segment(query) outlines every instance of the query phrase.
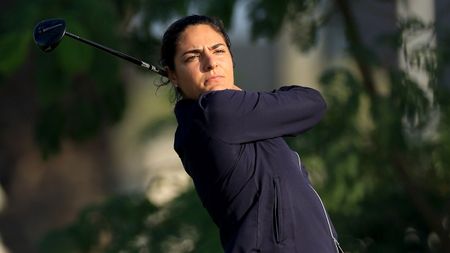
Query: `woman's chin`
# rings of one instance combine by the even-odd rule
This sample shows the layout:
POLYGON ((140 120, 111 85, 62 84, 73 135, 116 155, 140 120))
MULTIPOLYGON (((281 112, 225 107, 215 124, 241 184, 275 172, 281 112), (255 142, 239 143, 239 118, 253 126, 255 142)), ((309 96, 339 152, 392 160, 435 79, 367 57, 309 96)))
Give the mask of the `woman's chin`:
POLYGON ((229 88, 229 86, 217 83, 218 84, 210 84, 206 86, 208 87, 206 87, 208 91, 213 91, 224 90, 229 88))

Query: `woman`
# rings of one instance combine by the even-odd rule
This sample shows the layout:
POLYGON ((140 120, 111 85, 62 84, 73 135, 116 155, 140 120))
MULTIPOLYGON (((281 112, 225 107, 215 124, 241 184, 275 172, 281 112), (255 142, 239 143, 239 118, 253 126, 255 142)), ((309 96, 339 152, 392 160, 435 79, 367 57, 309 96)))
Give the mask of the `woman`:
POLYGON ((194 16, 183 17, 168 28, 163 37, 161 52, 161 63, 166 68, 170 82, 174 85, 181 96, 175 107, 175 112, 178 123, 175 139, 174 147, 180 158, 186 171, 192 178, 197 192, 202 202, 220 231, 221 243, 226 253, 250 252, 279 253, 309 252, 314 253, 339 252, 335 233, 322 202, 308 180, 307 174, 297 154, 290 149, 281 137, 300 134, 318 123, 327 107, 320 94, 313 89, 297 86, 283 87, 272 92, 252 92, 244 91, 234 84, 233 61, 230 49, 230 41, 220 21, 204 16, 194 16))

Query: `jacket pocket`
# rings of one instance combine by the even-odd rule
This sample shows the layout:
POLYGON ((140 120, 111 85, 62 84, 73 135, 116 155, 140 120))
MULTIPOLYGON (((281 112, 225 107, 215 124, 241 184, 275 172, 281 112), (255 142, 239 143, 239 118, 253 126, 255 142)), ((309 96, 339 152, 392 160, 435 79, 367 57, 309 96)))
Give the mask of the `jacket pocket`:
POLYGON ((279 178, 274 178, 273 183, 273 190, 274 194, 273 199, 273 231, 275 239, 275 240, 278 244, 284 240, 283 223, 282 202, 281 192, 279 178))

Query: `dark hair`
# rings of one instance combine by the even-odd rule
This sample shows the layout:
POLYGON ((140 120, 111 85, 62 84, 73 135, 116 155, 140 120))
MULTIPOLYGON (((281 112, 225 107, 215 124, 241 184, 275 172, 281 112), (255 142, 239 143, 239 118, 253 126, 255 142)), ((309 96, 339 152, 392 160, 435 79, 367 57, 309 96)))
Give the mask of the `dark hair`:
MULTIPOLYGON (((177 47, 177 44, 180 36, 185 30, 189 26, 194 25, 198 25, 203 24, 208 25, 212 28, 217 32, 221 34, 231 54, 231 43, 228 35, 225 30, 223 23, 220 19, 215 18, 201 15, 191 15, 179 19, 170 25, 163 35, 160 56, 160 63, 162 67, 167 67, 172 70, 176 69, 175 68, 174 59, 177 47)), ((183 97, 181 91, 178 87, 176 90, 175 99, 177 101, 183 97)), ((156 86, 160 87, 168 84, 171 80, 166 79, 156 86)))
POLYGON ((162 39, 161 54, 160 63, 163 67, 167 67, 174 71, 174 55, 175 57, 177 43, 180 36, 187 27, 193 25, 205 24, 209 26, 222 35, 229 50, 231 49, 231 43, 228 35, 225 31, 224 26, 221 20, 214 18, 206 16, 198 15, 190 15, 192 16, 187 16, 180 19, 171 24, 164 34, 162 39))

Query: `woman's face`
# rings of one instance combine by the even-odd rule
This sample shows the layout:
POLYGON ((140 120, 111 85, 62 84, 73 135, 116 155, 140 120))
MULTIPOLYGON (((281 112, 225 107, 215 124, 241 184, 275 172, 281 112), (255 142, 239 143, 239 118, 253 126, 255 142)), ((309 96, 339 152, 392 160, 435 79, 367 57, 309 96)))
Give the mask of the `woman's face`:
POLYGON ((214 90, 235 89, 239 89, 234 84, 233 64, 231 54, 222 35, 206 24, 188 26, 180 36, 177 45, 176 52, 174 58, 175 70, 168 70, 169 78, 173 84, 181 89, 184 97, 191 99, 197 99, 201 93, 214 90))

